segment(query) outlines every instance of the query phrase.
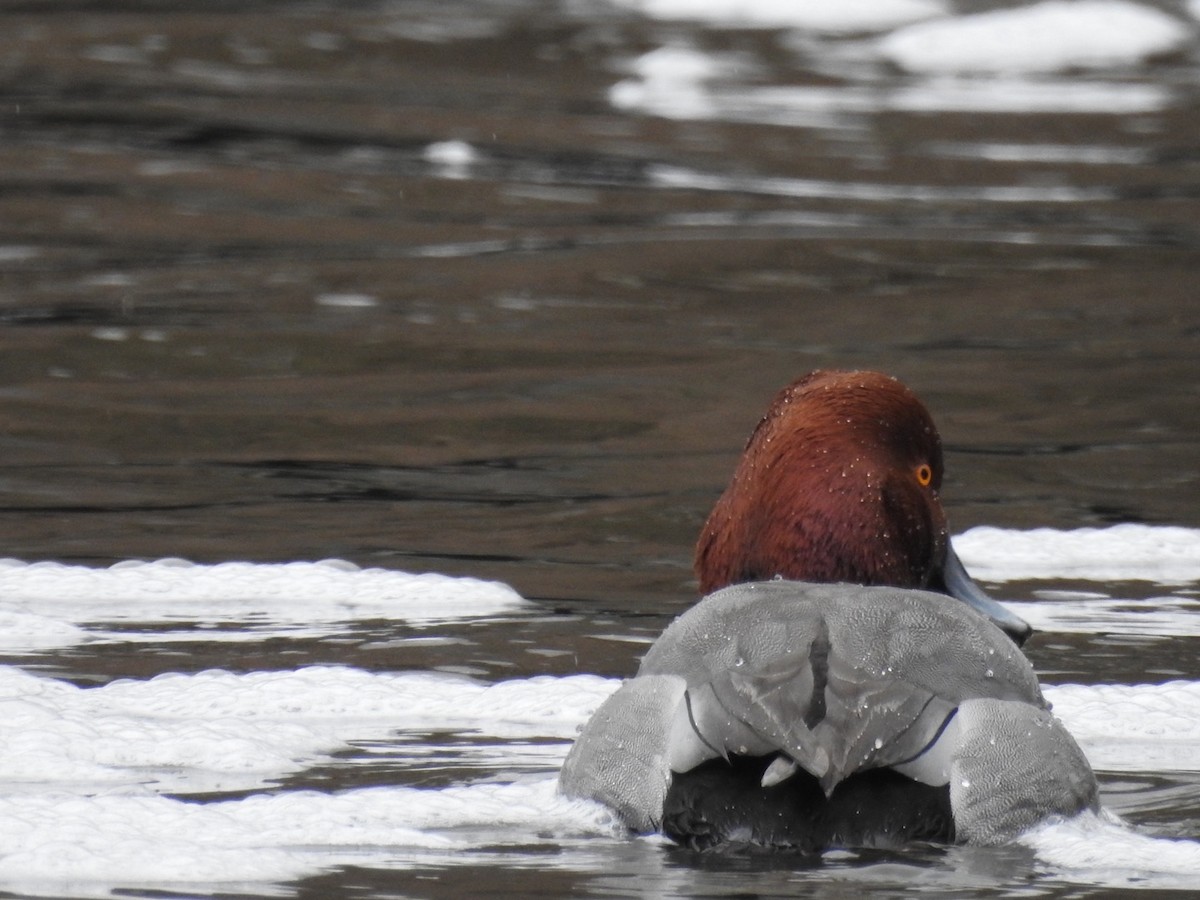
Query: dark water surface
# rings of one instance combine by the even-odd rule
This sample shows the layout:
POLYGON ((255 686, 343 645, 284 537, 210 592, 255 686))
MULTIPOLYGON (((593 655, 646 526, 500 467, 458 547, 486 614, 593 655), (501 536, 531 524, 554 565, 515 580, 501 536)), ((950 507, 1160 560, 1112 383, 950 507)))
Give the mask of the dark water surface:
MULTIPOLYGON (((583 672, 628 675, 641 645, 694 599, 690 544, 774 390, 813 367, 872 367, 900 376, 928 402, 947 444, 946 504, 955 533, 976 525, 1074 528, 1123 522, 1200 526, 1200 75, 1196 46, 1119 79, 1167 91, 1164 106, 1125 114, 845 111, 818 128, 725 118, 671 119, 619 110, 607 97, 635 56, 676 39, 754 60, 754 85, 838 86, 819 53, 794 53, 775 31, 729 32, 653 22, 597 5, 564 3, 23 3, 0 5, 0 556, 96 564, 175 555, 198 561, 344 558, 365 565, 499 578, 540 604, 529 618, 460 628, 456 662, 488 678, 583 672)), ((445 647, 388 648, 386 625, 354 642, 294 642, 284 658, 271 645, 195 644, 187 657, 114 645, 69 650, 37 664, 82 682, 215 667, 243 670, 329 661, 383 671, 444 664, 445 647)), ((503 887, 491 867, 438 870, 436 885, 406 873, 340 873, 303 885, 305 896, 530 896, 636 894, 647 849, 630 845, 632 882, 588 880, 506 856, 503 887)), ((1118 636, 1035 637, 1029 655, 1058 681, 1147 681, 1145 655, 1118 636)), ((676 871, 678 892, 731 897, 753 870, 756 895, 839 891, 838 877, 804 878, 765 863, 709 872, 665 850, 654 864, 676 871)), ((902 895, 915 862, 854 861, 884 894, 902 895)), ((1156 648, 1155 665, 1200 678, 1195 638, 1156 648)), ((866 82, 881 89, 906 78, 882 66, 866 82)), ((1118 597, 1163 592, 1153 585, 1118 585, 1118 597)), ((987 895, 986 871, 957 887, 987 895)), ((1040 585, 1019 583, 1004 590, 1024 600, 1040 585)))

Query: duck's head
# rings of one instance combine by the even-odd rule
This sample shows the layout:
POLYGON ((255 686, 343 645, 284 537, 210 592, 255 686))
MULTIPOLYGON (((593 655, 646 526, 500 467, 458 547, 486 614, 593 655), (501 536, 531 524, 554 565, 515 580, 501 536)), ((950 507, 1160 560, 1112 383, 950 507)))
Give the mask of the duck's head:
POLYGON ((939 496, 943 473, 941 441, 931 415, 913 392, 895 379, 875 372, 815 371, 780 391, 750 438, 731 481, 708 518, 697 545, 695 565, 703 594, 731 584, 781 577, 812 582, 842 582, 926 589, 949 594, 979 609, 1020 644, 1032 633, 1029 625, 990 598, 968 576, 949 543, 946 518, 939 496))

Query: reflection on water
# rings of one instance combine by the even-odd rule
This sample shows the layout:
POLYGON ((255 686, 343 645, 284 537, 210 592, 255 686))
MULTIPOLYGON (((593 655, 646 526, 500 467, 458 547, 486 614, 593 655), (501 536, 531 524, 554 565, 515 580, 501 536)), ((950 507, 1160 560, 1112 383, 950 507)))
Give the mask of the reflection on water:
MULTIPOLYGON (((86 564, 180 557, 200 563, 322 560, 503 581, 493 607, 419 612, 356 583, 353 566, 314 567, 257 595, 206 588, 191 607, 174 576, 130 568, 118 593, 71 592, 51 566, 52 593, 16 598, 13 565, 0 618, 7 716, 6 847, 0 878, 14 892, 68 892, 44 879, 67 858, 79 860, 77 892, 105 893, 143 857, 162 862, 140 882, 212 894, 217 872, 230 893, 294 890, 309 896, 489 896, 499 868, 522 895, 790 895, 817 890, 908 897, 914 882, 941 893, 1108 893, 1127 881, 1023 849, 843 854, 808 870, 775 861, 701 861, 651 842, 615 841, 603 820, 557 804, 548 783, 576 723, 694 594, 689 547, 756 419, 778 386, 814 366, 866 366, 898 374, 929 402, 947 445, 946 501, 954 532, 976 548, 967 561, 1041 627, 1028 653, 1056 692, 1063 707, 1129 726, 1148 703, 1192 728, 1196 680, 1196 575, 1167 527, 1199 525, 1200 368, 1197 45, 1193 6, 1121 7, 1121 29, 1077 3, 1071 27, 1039 29, 1034 62, 1017 62, 1003 43, 972 44, 977 23, 935 2, 845 4, 822 12, 746 7, 731 22, 719 3, 611 5, 511 1, 339 8, 287 3, 181 7, 26 4, 0 12, 0 489, 0 556, 86 564), (919 21, 932 18, 974 61, 935 56, 919 21), (495 688, 506 683, 542 715, 513 724, 495 688), (99 837, 115 820, 134 823, 120 854, 99 837), (1080 529, 1141 522, 1142 533, 1080 529), (321 577, 350 580, 314 599, 321 577)), ((1168 740, 1091 730, 1108 806, 1157 835, 1197 835, 1195 765, 1168 740)), ((1148 844, 1162 888, 1200 868, 1148 844)), ((1077 838, 1135 860, 1143 850, 1104 832, 1077 838)), ((187 583, 210 570, 172 567, 187 583)))

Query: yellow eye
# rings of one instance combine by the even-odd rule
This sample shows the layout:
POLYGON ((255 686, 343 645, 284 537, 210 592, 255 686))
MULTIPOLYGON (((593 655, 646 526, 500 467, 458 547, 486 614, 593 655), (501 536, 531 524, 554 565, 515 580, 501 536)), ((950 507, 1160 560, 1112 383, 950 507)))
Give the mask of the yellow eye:
POLYGON ((923 487, 928 486, 932 480, 932 468, 927 464, 922 464, 915 468, 915 476, 918 483, 923 487))

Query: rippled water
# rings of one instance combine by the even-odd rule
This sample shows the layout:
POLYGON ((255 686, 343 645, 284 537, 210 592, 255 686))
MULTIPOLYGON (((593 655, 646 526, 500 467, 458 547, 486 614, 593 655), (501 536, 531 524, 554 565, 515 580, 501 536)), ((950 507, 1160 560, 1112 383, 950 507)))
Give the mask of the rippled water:
POLYGON ((621 840, 546 788, 575 726, 669 620, 694 599, 689 547, 756 419, 778 386, 816 366, 867 366, 899 375, 929 403, 947 446, 946 506, 968 564, 1040 627, 1028 653, 1100 769, 1107 805, 1154 837, 1198 837, 1200 825, 1192 688, 1200 679, 1193 543, 1173 570, 1172 528, 1200 528, 1200 190, 1200 65, 1194 4, 1161 3, 1186 34, 1173 48, 1065 70, 952 75, 898 69, 897 32, 727 27, 693 17, 655 20, 618 5, 536 2, 317 4, 33 3, 0 9, 0 555, 93 568, 32 567, 49 592, 16 590, 30 567, 0 566, 1 693, 9 704, 0 890, 99 895, 113 889, 337 896, 789 895, 809 891, 906 895, 915 883, 949 894, 1077 896, 1200 880, 1193 860, 1110 872, 1054 847, 835 855, 812 871, 779 861, 702 861, 654 842, 621 840), (186 566, 104 568, 118 561, 170 557, 205 563, 343 559, 359 566, 502 580, 524 599, 485 608, 416 609, 407 588, 365 588, 350 567, 250 568, 252 591, 186 566), (1094 729, 1108 703, 1119 731, 1159 710, 1174 739, 1094 729), (517 699, 470 699, 504 684, 517 699))

